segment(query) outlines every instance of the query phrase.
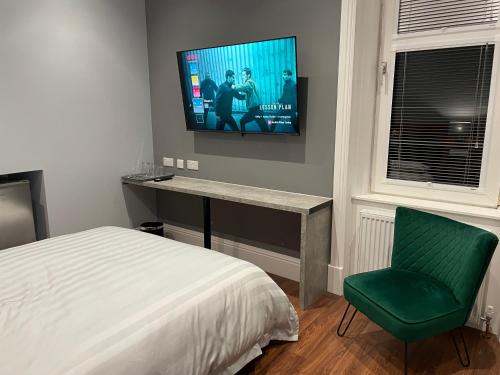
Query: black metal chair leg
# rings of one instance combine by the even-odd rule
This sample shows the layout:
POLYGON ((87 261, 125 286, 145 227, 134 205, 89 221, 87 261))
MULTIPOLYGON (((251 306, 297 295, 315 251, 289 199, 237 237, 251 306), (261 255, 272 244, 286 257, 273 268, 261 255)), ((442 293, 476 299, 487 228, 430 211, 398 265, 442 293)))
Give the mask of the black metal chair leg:
POLYGON ((358 310, 356 308, 354 311, 347 325, 343 331, 341 333, 341 327, 344 320, 351 305, 350 303, 349 303, 338 326, 337 330, 337 334, 339 337, 343 337, 347 331, 358 310))
POLYGON ((404 360, 404 374, 407 375, 407 371, 408 365, 407 367, 408 361, 408 342, 405 341, 404 360))
POLYGON ((470 359, 468 351, 464 337, 461 328, 458 328, 459 333, 465 353, 466 358, 465 362, 460 352, 459 346, 456 339, 454 334, 453 331, 450 332, 456 351, 459 360, 463 367, 469 367, 470 365, 470 359))

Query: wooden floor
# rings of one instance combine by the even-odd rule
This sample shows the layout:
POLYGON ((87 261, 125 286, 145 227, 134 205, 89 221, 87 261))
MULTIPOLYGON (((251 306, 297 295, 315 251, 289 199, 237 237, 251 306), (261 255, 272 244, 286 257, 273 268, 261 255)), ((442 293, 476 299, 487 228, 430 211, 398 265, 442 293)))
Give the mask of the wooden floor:
MULTIPOLYGON (((300 320, 300 337, 298 342, 290 343, 273 342, 264 350, 264 354, 246 366, 238 375, 263 374, 374 374, 403 374, 403 366, 404 344, 367 319, 363 314, 357 314, 345 337, 341 338, 336 335, 336 328, 346 306, 344 298, 329 294, 324 296, 310 309, 303 311, 299 308, 298 291, 298 283, 276 276, 272 276, 289 297, 296 309, 300 320)), ((465 370, 460 364, 449 334, 445 334, 438 337, 409 345, 409 374, 483 374, 500 375, 500 345, 496 337, 488 339, 480 338, 479 331, 466 328, 464 333, 471 357, 471 366, 465 370)))

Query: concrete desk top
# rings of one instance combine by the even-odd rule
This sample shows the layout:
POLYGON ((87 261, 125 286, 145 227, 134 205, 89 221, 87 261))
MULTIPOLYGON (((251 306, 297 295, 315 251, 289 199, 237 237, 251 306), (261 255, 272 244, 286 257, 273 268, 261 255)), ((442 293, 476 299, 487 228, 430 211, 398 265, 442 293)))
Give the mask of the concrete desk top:
POLYGON ((163 190, 173 191, 195 195, 247 204, 308 215, 325 207, 332 205, 332 198, 281 191, 255 187, 186 177, 180 176, 176 176, 169 180, 158 182, 137 182, 123 181, 125 183, 163 190))

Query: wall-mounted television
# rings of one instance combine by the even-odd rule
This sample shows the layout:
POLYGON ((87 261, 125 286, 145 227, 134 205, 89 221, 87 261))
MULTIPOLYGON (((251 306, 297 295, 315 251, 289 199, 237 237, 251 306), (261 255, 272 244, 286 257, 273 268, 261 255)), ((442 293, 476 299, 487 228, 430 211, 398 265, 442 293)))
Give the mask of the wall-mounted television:
POLYGON ((273 134, 299 134, 297 89, 296 36, 209 48, 181 51, 177 52, 179 70, 187 130, 273 134))

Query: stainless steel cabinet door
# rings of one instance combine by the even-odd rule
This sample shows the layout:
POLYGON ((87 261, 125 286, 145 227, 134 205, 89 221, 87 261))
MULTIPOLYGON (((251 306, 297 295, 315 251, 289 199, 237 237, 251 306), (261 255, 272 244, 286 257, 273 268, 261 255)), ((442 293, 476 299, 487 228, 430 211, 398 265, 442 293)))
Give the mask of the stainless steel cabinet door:
POLYGON ((36 240, 33 215, 31 196, 29 181, 19 181, 10 183, 0 184, 0 250, 3 249, 28 243, 36 240))

